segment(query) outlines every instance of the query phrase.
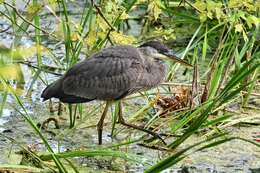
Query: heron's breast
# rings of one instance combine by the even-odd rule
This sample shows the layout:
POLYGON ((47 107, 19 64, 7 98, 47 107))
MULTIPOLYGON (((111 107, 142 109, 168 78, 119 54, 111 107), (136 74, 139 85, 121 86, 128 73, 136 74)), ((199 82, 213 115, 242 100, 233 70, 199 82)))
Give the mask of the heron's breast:
POLYGON ((164 64, 150 64, 148 67, 147 65, 145 69, 140 75, 140 77, 137 82, 137 87, 141 89, 139 90, 145 90, 150 89, 157 86, 159 84, 165 79, 166 72, 166 68, 164 64))

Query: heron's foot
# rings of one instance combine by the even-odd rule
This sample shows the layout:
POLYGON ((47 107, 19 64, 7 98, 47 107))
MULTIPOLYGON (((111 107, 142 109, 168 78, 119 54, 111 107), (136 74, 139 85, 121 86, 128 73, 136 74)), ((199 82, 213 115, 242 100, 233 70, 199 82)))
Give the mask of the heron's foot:
POLYGON ((160 140, 164 145, 168 145, 167 144, 164 140, 159 134, 152 131, 136 125, 125 122, 124 120, 119 118, 119 123, 125 126, 135 129, 145 132, 160 140))
POLYGON ((143 127, 138 126, 127 122, 125 121, 123 116, 122 115, 122 104, 120 100, 119 102, 119 106, 118 117, 118 121, 119 123, 128 127, 136 129, 147 133, 161 140, 163 144, 167 145, 167 144, 162 138, 160 135, 150 130, 146 129, 143 127))

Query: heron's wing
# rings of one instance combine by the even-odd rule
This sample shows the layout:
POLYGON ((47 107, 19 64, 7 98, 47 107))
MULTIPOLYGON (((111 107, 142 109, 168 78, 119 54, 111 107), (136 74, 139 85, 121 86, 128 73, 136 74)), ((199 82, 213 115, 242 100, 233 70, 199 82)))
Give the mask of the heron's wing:
POLYGON ((110 48, 106 49, 94 55, 90 58, 77 64, 68 71, 64 76, 62 86, 64 93, 75 96, 82 97, 89 99, 99 99, 104 100, 113 99, 117 99, 127 94, 131 89, 135 87, 137 79, 138 79, 141 73, 143 68, 140 56, 135 48, 127 46, 117 46, 110 48))

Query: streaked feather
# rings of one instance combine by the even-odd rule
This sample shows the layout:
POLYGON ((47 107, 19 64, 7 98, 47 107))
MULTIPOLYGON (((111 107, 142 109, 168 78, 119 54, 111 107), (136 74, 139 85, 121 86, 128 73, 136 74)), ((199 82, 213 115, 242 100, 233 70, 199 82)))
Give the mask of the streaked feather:
POLYGON ((51 97, 60 98, 64 102, 68 102, 72 103, 78 99, 83 102, 84 102, 96 99, 103 100, 113 100, 118 99, 132 93, 142 90, 152 88, 162 81, 165 72, 164 65, 156 63, 151 59, 142 57, 137 48, 127 45, 128 46, 121 45, 119 46, 113 46, 102 50, 91 57, 75 65, 60 79, 48 87, 45 91, 42 96, 47 99, 51 97))

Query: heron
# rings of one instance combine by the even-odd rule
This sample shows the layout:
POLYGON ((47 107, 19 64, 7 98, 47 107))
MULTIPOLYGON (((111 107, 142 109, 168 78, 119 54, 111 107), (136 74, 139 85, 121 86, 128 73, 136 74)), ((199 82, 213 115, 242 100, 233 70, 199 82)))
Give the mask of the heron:
POLYGON ((161 42, 156 40, 152 40, 144 43, 137 47, 130 45, 117 45, 102 49, 88 58, 74 65, 60 78, 46 87, 41 95, 44 101, 53 98, 57 98, 64 103, 80 103, 89 102, 95 100, 101 100, 106 101, 105 107, 97 125, 98 135, 98 143, 102 145, 102 139, 103 123, 107 113, 110 104, 114 101, 119 101, 118 122, 119 123, 125 126, 143 131, 160 139, 165 143, 159 134, 137 125, 128 123, 124 118, 122 114, 122 108, 121 99, 131 94, 151 89, 157 86, 165 80, 167 65, 164 61, 169 60, 174 61, 187 66, 192 67, 189 63, 177 57, 173 50, 169 49, 166 45, 161 42))

